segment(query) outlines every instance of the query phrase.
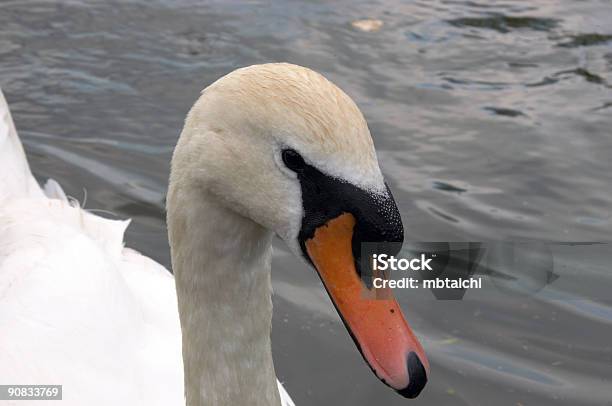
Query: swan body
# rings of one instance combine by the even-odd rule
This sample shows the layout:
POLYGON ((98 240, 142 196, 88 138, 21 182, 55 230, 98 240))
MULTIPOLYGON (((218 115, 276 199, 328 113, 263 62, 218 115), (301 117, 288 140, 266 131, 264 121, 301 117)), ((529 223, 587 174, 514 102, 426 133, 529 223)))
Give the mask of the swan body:
MULTIPOLYGON (((109 405, 184 405, 183 368, 181 353, 181 335, 173 276, 160 264, 134 250, 124 247, 123 238, 130 221, 109 220, 89 213, 67 199, 57 184, 50 179, 44 190, 39 187, 31 173, 4 97, 0 92, 0 329, 0 381, 4 384, 63 384, 63 403, 70 405, 109 405)), ((289 396, 279 382, 280 395, 285 406, 294 405, 289 396)), ((23 401, 15 401, 16 405, 28 404, 23 401)))
POLYGON ((369 130, 360 110, 347 95, 322 76, 306 68, 287 64, 266 64, 236 70, 206 88, 189 113, 173 156, 167 201, 168 227, 174 277, 160 264, 124 246, 123 238, 130 221, 107 220, 86 211, 67 198, 58 183, 51 180, 41 189, 32 176, 5 101, 0 92, 0 362, 0 382, 7 384, 63 384, 63 404, 179 405, 196 406, 220 405, 289 406, 294 404, 275 376, 270 340, 272 310, 270 274, 273 235, 280 237, 297 256, 314 266, 368 365, 382 381, 405 397, 416 397, 426 383, 430 364, 391 294, 380 300, 365 300, 353 247, 361 242, 403 241, 403 230, 398 210, 380 171, 369 130))

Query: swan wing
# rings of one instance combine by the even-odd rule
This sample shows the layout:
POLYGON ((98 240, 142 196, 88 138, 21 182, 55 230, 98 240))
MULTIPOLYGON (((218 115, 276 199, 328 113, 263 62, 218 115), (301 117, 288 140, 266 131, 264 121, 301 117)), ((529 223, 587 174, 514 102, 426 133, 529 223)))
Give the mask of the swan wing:
POLYGON ((31 173, 4 97, 0 91, 0 332, 0 381, 4 384, 63 384, 63 403, 70 405, 101 405, 116 404, 119 398, 122 404, 173 405, 184 404, 180 329, 173 276, 156 262, 124 247, 123 234, 130 221, 115 221, 96 216, 69 202, 59 184, 51 180, 41 190, 31 173))

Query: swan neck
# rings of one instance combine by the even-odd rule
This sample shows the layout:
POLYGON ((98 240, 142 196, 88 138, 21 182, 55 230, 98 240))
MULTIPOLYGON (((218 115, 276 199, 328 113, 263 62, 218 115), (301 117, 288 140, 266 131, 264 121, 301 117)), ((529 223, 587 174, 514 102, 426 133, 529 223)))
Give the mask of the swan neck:
POLYGON ((272 312, 270 272, 271 268, 271 233, 256 223, 202 197, 201 192, 195 196, 193 191, 184 192, 174 190, 168 197, 168 225, 181 322, 186 400, 188 406, 221 405, 280 405, 272 358, 270 338, 272 312))

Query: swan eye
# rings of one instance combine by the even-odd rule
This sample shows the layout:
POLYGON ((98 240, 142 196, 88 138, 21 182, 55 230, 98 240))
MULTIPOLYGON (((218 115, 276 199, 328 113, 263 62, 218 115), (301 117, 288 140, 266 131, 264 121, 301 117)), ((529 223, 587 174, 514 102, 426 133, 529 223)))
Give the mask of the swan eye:
POLYGON ((291 170, 296 172, 300 172, 304 170, 306 166, 305 161, 299 153, 292 149, 286 149, 282 151, 282 158, 285 165, 291 170))

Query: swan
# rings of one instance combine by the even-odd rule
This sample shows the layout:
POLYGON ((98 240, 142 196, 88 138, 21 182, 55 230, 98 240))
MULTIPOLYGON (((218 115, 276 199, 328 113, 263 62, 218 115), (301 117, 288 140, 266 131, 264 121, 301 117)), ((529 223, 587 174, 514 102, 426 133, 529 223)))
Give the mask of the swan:
POLYGON ((403 241, 403 229, 398 209, 381 173, 367 123, 352 99, 320 74, 300 66, 276 62, 237 69, 207 87, 190 110, 172 157, 166 207, 173 276, 161 265, 122 244, 128 222, 97 217, 66 197, 58 182, 50 179, 41 189, 31 173, 4 97, 0 94, 0 382, 4 384, 63 384, 63 403, 70 405, 294 405, 276 378, 271 354, 271 245, 274 234, 284 241, 292 252, 315 269, 366 363, 380 380, 408 399, 419 395, 429 376, 429 365, 423 349, 390 291, 368 288, 358 276, 362 266, 356 258, 361 242, 403 241))

